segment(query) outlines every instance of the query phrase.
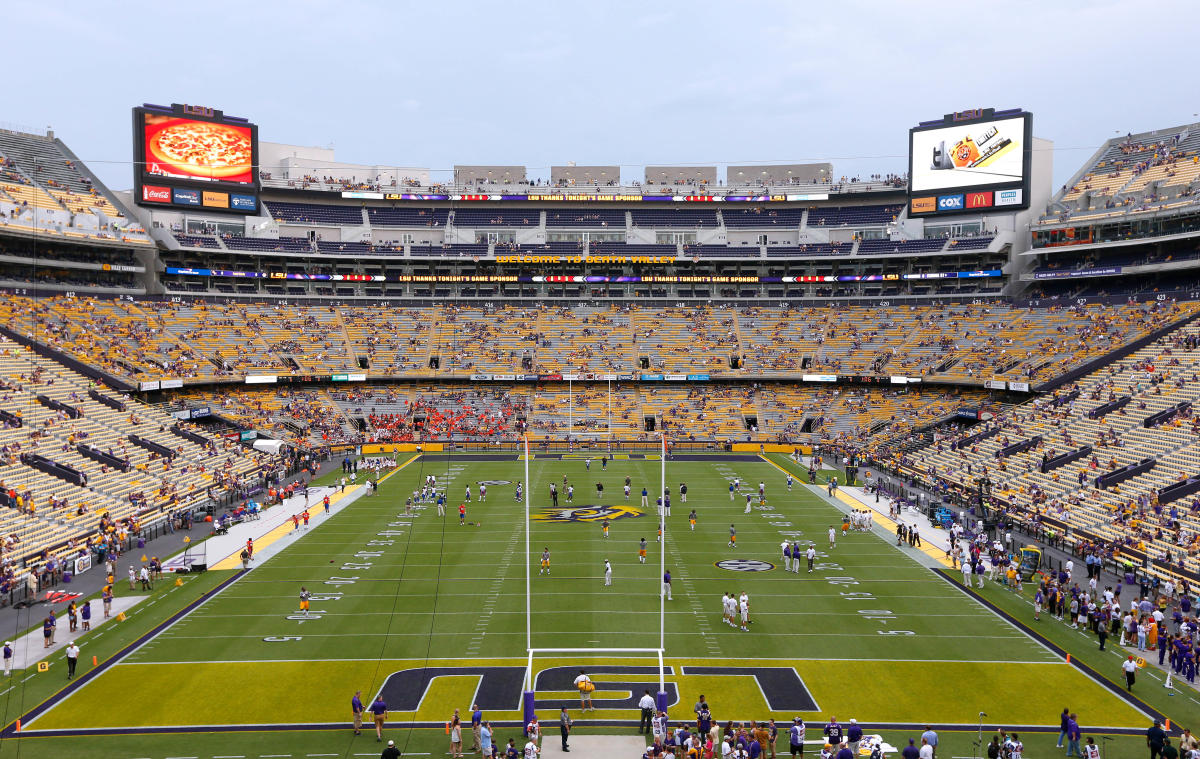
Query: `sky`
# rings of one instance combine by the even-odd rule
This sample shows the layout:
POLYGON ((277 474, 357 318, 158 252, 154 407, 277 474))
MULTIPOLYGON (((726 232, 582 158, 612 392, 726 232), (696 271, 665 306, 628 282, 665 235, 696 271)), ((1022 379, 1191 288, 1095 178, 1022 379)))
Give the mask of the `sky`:
POLYGON ((548 177, 550 165, 622 165, 625 180, 640 178, 642 165, 833 162, 835 177, 906 171, 909 127, 944 114, 976 107, 1023 108, 1034 114, 1034 135, 1054 141, 1054 186, 1064 183, 1106 138, 1200 121, 1200 78, 1194 77, 1193 36, 1200 23, 1200 3, 1184 1, 896 2, 569 2, 268 1, 128 2, 15 3, 5 11, 6 83, 0 95, 0 128, 50 128, 114 190, 132 186, 131 107, 144 103, 205 105, 256 122, 263 141, 334 147, 339 162, 427 167, 441 180, 455 164, 526 165, 531 177, 548 177))

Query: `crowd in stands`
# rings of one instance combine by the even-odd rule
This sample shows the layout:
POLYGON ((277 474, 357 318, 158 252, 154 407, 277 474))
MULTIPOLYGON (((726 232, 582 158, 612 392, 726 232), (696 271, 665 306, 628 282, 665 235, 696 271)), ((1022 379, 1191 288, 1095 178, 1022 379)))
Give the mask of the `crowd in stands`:
POLYGON ((1200 305, 1170 301, 1142 304, 1018 308, 1004 305, 844 306, 799 309, 776 305, 743 307, 698 305, 685 307, 609 306, 469 306, 451 303, 402 309, 372 304, 350 306, 109 301, 77 297, 33 298, 14 296, 0 301, 0 323, 121 378, 133 380, 172 378, 235 380, 248 374, 305 375, 363 370, 375 375, 417 378, 466 377, 480 373, 624 373, 629 372, 704 373, 714 377, 787 377, 802 372, 920 376, 979 383, 986 379, 1041 381, 1083 364, 1195 312, 1200 305))
POLYGON ((891 463, 939 488, 973 489, 981 478, 990 480, 994 497, 1031 520, 1054 526, 1114 553, 1128 552, 1158 562, 1160 566, 1196 571, 1200 566, 1200 500, 1185 487, 1173 492, 1172 487, 1200 477, 1200 424, 1192 408, 1200 405, 1200 328, 1189 324, 1047 396, 1007 409, 985 425, 934 437, 928 446, 894 457, 891 463))

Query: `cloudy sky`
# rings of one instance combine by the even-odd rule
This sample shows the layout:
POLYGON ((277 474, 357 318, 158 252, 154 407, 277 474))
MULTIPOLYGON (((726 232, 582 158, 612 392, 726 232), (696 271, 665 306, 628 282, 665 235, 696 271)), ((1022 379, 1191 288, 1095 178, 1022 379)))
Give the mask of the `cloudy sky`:
POLYGON ((531 176, 547 176, 551 164, 621 164, 626 179, 640 177, 641 165, 832 161, 837 176, 905 171, 908 127, 969 107, 1024 108, 1034 113, 1034 134, 1055 141, 1055 183, 1063 183, 1100 143, 1113 135, 1169 127, 1198 120, 1200 86, 1193 75, 1192 36, 1200 24, 1200 5, 1193 2, 860 2, 507 2, 266 2, 17 3, 5 10, 6 81, 0 101, 0 122, 7 127, 50 127, 115 190, 131 186, 131 107, 145 102, 203 104, 258 122, 262 141, 334 146, 341 161, 430 167, 436 173, 459 163, 527 165, 531 176), (1143 44, 1122 43, 1130 23, 1143 44))

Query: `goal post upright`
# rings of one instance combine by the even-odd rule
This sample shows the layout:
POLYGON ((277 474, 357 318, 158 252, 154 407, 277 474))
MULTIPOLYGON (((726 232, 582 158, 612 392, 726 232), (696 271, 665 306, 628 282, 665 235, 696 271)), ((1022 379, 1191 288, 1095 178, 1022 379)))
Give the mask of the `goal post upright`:
POLYGON ((666 519, 667 501, 669 492, 665 483, 666 447, 665 428, 661 433, 660 472, 660 489, 659 528, 662 539, 660 550, 660 568, 659 583, 660 611, 659 660, 660 684, 656 700, 659 711, 666 712, 668 696, 666 691, 662 665, 662 653, 665 646, 665 608, 667 597, 665 578, 666 569, 665 564, 665 557, 668 537, 666 529, 666 519))
POLYGON ((524 437, 524 472, 525 550, 524 560, 525 568, 525 613, 527 650, 529 654, 525 685, 522 700, 524 718, 522 728, 531 721, 535 713, 535 702, 533 684, 533 654, 531 628, 531 604, 530 529, 530 501, 532 484, 529 478, 529 463, 530 455, 527 431, 524 437))

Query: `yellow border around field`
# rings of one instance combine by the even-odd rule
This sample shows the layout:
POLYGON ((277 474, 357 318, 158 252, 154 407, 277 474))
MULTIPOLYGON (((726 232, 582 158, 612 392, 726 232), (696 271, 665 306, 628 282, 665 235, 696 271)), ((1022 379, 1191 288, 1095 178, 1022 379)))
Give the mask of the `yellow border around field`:
MULTIPOLYGON (((951 562, 945 555, 944 551, 935 547, 923 545, 918 549, 934 560, 947 567, 954 568, 951 562)), ((897 527, 897 522, 872 509, 875 523, 885 527, 894 535, 897 527)), ((863 503, 845 494, 839 489, 835 496, 838 500, 854 509, 860 509, 864 507, 863 503)), ((797 472, 791 472, 773 461, 760 454, 761 459, 785 474, 790 474, 798 481, 805 485, 802 478, 797 472)))

